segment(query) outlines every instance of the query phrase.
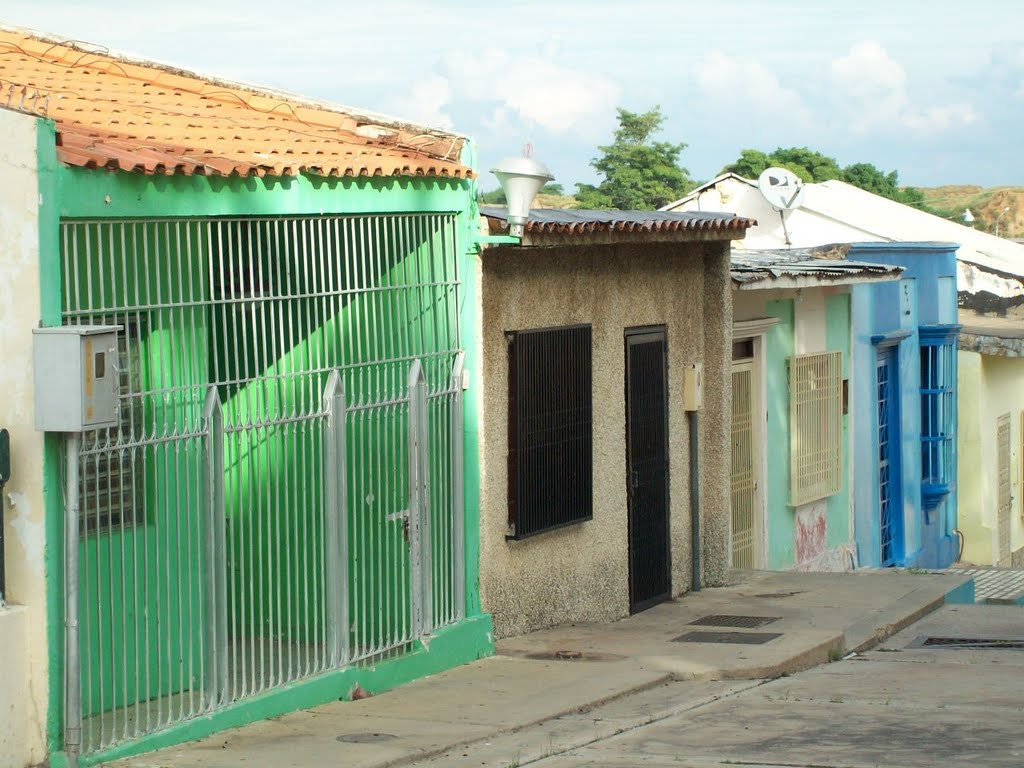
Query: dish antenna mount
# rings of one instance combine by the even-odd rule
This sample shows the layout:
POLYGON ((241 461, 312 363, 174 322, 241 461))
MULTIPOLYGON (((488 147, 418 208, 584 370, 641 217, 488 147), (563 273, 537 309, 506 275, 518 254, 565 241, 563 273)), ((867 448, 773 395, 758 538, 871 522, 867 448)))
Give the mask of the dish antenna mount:
POLYGON ((803 182, 797 175, 785 168, 771 167, 761 173, 758 179, 758 189, 767 202, 779 213, 787 246, 792 245, 786 222, 785 212, 800 207, 804 194, 804 187, 803 182))
POLYGON ((757 182, 760 193, 773 208, 782 211, 798 208, 801 204, 804 193, 803 181, 795 174, 787 169, 776 167, 770 167, 761 173, 757 182))

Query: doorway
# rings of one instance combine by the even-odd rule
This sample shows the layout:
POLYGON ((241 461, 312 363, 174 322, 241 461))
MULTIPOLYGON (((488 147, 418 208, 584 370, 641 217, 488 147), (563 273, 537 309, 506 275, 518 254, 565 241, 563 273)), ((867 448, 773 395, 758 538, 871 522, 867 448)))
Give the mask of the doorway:
POLYGON ((757 363, 755 338, 734 340, 732 370, 731 464, 730 567, 744 569, 759 569, 764 567, 763 556, 764 549, 761 448, 763 444, 762 427, 759 367, 757 363))
POLYGON ((666 336, 664 327, 628 329, 625 335, 626 367, 626 429, 630 612, 636 613, 668 598, 671 592, 668 502, 668 426, 666 360, 666 336))
POLYGON ((903 544, 903 518, 902 489, 900 473, 900 452, 901 448, 897 372, 897 347, 893 346, 878 350, 876 373, 877 396, 878 460, 878 485, 880 540, 880 564, 884 567, 897 565, 902 558, 903 544))

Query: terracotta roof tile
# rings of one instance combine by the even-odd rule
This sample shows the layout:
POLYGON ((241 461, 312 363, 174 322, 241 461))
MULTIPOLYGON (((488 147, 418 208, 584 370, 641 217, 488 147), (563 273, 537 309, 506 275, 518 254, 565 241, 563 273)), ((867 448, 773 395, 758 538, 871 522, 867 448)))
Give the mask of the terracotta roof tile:
POLYGON ((0 28, 0 106, 54 119, 58 134, 58 159, 69 165, 155 174, 277 176, 305 173, 322 176, 419 176, 463 178, 473 174, 459 159, 464 140, 459 136, 366 115, 179 72, 157 64, 132 61, 39 37, 25 32, 0 28))

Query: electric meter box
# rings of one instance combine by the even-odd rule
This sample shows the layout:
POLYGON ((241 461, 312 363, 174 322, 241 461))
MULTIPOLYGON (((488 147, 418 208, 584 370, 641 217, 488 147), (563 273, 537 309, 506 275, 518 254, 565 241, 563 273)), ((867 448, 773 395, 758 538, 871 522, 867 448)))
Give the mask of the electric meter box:
POLYGON ((703 376, 702 363, 697 362, 684 365, 683 370, 683 411, 699 411, 703 404, 703 376))
POLYGON ((33 329, 35 415, 36 429, 49 432, 79 432, 116 426, 120 379, 118 368, 117 338, 120 328, 116 326, 87 326, 83 325, 33 329))

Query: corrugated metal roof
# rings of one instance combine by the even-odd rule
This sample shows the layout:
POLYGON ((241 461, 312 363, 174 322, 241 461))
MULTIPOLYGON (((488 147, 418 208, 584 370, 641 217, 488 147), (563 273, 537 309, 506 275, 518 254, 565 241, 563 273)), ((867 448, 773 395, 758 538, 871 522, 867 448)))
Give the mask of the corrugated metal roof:
POLYGON ((20 31, 0 28, 0 107, 52 118, 57 126, 58 158, 66 164, 92 168, 100 167, 151 174, 289 176, 305 173, 320 176, 410 176, 467 177, 472 171, 459 162, 463 139, 453 134, 388 121, 340 108, 206 78, 153 63, 133 61, 20 31))
MULTIPOLYGON (((1003 295, 1016 295, 1024 292, 1024 245, 946 219, 867 191, 838 180, 803 184, 804 196, 801 207, 787 214, 791 235, 802 240, 801 245, 812 245, 819 238, 906 243, 940 241, 960 244, 957 255, 963 277, 963 264, 972 265, 999 276, 1012 276, 1013 283, 1003 295), (800 221, 807 214, 818 220, 800 221)), ((741 214, 756 215, 768 206, 756 189, 756 182, 728 172, 696 189, 684 198, 668 205, 666 209, 699 207, 701 200, 716 208, 731 208, 741 214)), ((747 236, 751 244, 780 245, 785 234, 778 224, 777 214, 747 236)), ((987 284, 978 287, 1000 291, 996 285, 987 284)))
POLYGON ((773 281, 783 278, 807 278, 818 282, 845 283, 894 278, 903 272, 902 267, 845 260, 845 256, 849 249, 848 243, 810 248, 767 250, 733 249, 731 257, 731 275, 734 282, 743 285, 764 281, 773 281))
MULTIPOLYGON (((608 232, 625 233, 725 232, 742 232, 757 223, 752 220, 738 217, 729 213, 638 211, 560 209, 531 209, 525 229, 526 234, 547 234, 570 235, 608 232)), ((480 207, 480 214, 487 217, 491 233, 503 232, 506 228, 507 216, 506 207, 480 207)))

